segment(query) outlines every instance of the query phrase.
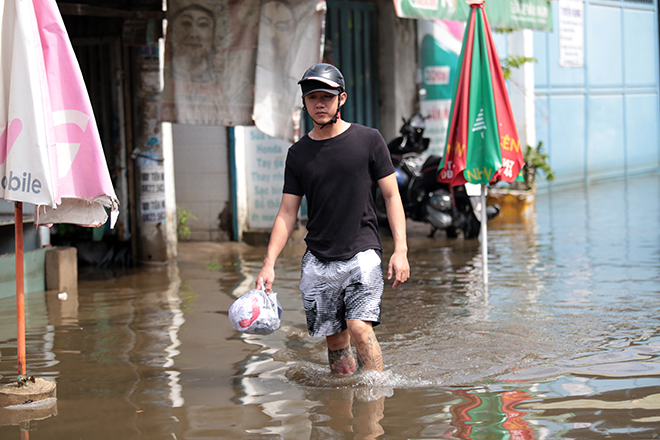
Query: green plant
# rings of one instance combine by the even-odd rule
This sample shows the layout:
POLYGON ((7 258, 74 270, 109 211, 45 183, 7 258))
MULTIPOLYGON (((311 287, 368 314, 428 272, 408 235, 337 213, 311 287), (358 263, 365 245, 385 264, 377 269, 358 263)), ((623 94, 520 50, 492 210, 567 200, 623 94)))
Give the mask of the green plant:
MULTIPOLYGON (((528 145, 525 150, 524 155, 525 164, 522 171, 524 179, 524 183, 514 182, 512 189, 519 189, 524 185, 524 189, 528 190, 534 188, 536 173, 536 169, 541 169, 546 174, 546 180, 550 181, 554 180, 554 174, 548 162, 548 155, 542 152, 543 143, 539 142, 536 148, 528 145)), ((501 66, 504 78, 509 80, 512 69, 518 68, 527 63, 536 63, 537 59, 533 57, 517 56, 511 55, 501 60, 501 66)), ((509 34, 517 29, 504 29, 496 29, 496 33, 509 34)))
POLYGON ((524 155, 525 164, 522 171, 525 183, 526 189, 531 189, 534 187, 537 169, 541 169, 544 173, 547 181, 554 181, 554 173, 548 162, 548 155, 543 152, 543 143, 539 142, 536 148, 528 145, 525 150, 524 155))
POLYGON ((531 62, 535 63, 537 62, 536 58, 532 57, 518 56, 511 56, 511 55, 501 60, 501 66, 503 73, 504 79, 509 79, 513 68, 518 68, 527 63, 531 62))
MULTIPOLYGON (((505 79, 509 79, 513 68, 518 68, 527 63, 531 62, 536 63, 537 59, 533 57, 518 56, 514 55, 510 55, 500 60, 503 75, 505 79)), ((502 34, 509 34, 518 30, 513 28, 501 28, 493 30, 495 33, 502 34)))
POLYGON ((197 220, 197 218, 191 211, 184 207, 177 206, 177 217, 178 215, 177 232, 179 239, 185 238, 189 238, 191 234, 191 230, 188 224, 188 220, 197 220))

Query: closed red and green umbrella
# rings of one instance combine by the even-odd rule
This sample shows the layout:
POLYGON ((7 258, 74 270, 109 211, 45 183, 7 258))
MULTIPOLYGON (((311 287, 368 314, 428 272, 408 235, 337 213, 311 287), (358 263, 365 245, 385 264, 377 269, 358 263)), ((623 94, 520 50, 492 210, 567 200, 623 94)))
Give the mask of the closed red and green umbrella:
MULTIPOLYGON (((525 164, 501 67, 485 12, 483 0, 468 0, 471 10, 463 41, 457 77, 450 115, 447 140, 443 157, 438 169, 438 180, 455 186, 470 183, 482 185, 482 207, 481 212, 485 214, 485 186, 500 181, 514 182, 525 164)), ((482 249, 484 265, 484 281, 487 282, 486 221, 481 221, 482 249)))

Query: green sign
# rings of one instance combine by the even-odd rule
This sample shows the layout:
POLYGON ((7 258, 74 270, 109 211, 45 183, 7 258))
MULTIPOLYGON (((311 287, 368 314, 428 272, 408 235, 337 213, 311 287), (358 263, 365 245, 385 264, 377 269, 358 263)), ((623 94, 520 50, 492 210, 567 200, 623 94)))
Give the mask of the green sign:
MULTIPOLYGON (((494 28, 521 29, 529 29, 552 32, 552 8, 549 0, 491 0, 485 2, 485 9, 490 25, 494 28)), ((423 19, 433 20, 435 19, 467 22, 470 11, 470 7, 465 0, 393 0, 397 15, 402 18, 423 19)))

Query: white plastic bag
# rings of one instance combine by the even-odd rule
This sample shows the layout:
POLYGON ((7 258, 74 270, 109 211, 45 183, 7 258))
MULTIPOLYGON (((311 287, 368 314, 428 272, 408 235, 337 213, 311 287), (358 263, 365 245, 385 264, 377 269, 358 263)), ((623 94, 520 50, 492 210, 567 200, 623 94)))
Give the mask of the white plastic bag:
POLYGON ((229 310, 229 318, 235 330, 250 334, 269 335, 279 328, 281 322, 282 308, 277 298, 277 293, 272 291, 267 295, 263 287, 263 280, 260 280, 261 289, 254 289, 239 297, 231 306, 229 310))

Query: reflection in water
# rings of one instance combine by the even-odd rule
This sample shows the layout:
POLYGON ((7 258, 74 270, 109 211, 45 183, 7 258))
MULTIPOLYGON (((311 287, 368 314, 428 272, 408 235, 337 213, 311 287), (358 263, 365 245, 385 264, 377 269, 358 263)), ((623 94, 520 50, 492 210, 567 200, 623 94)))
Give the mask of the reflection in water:
POLYGON ((384 406, 385 396, 370 399, 360 395, 359 390, 351 388, 332 389, 322 400, 323 405, 319 408, 315 408, 309 416, 312 423, 312 429, 309 438, 313 440, 340 438, 351 438, 362 440, 375 439, 385 433, 380 423, 384 416, 384 406))
MULTIPOLYGON (((495 223, 489 229, 489 285, 487 296, 482 284, 479 240, 427 238, 427 230, 411 226, 409 243, 412 278, 400 289, 385 288, 382 325, 376 328, 387 368, 382 374, 332 375, 327 366, 325 341, 308 337, 298 286, 303 245, 287 248, 278 262, 275 289, 284 311, 281 329, 269 336, 241 335, 232 329, 226 313, 234 299, 252 288, 266 249, 232 244, 181 243, 179 263, 168 268, 145 268, 119 276, 86 278, 66 301, 47 295, 30 307, 34 315, 28 330, 28 363, 31 373, 58 381, 57 415, 29 423, 30 439, 277 439, 409 439, 452 438, 470 439, 621 438, 660 438, 660 294, 660 176, 654 175, 573 188, 560 188, 537 195, 536 214, 518 223, 495 223)), ((0 372, 6 382, 16 373, 15 338, 0 332, 0 372)), ((21 439, 19 425, 0 426, 0 438, 21 439)), ((0 331, 13 312, 11 304, 0 303, 0 331)), ((391 238, 383 236, 386 258, 392 250, 391 238)))
POLYGON ((528 422, 523 419, 526 413, 517 409, 515 405, 531 398, 523 391, 517 390, 494 393, 480 393, 475 391, 457 390, 452 392, 462 398, 464 402, 453 405, 450 410, 453 417, 451 425, 457 428, 453 436, 460 439, 507 438, 525 440, 534 438, 533 431, 530 427, 528 422))
POLYGON ((185 320, 183 313, 180 308, 181 300, 178 296, 178 291, 180 284, 180 280, 178 276, 174 276, 174 281, 170 283, 170 286, 165 293, 172 316, 171 324, 168 329, 168 333, 171 343, 165 348, 166 356, 163 368, 167 368, 166 373, 169 378, 168 385, 170 389, 169 397, 172 403, 172 407, 181 407, 185 403, 181 393, 182 388, 179 382, 179 371, 170 369, 174 364, 174 358, 181 353, 176 349, 181 345, 181 341, 179 340, 178 333, 185 320))
MULTIPOLYGON (((181 280, 176 265, 125 278, 119 285, 114 278, 82 283, 77 291, 61 292, 47 292, 43 298, 44 318, 49 324, 42 327, 29 325, 26 334, 28 341, 28 373, 52 378, 58 383, 56 413, 68 408, 72 397, 79 401, 79 405, 69 422, 78 422, 82 428, 98 423, 117 427, 117 432, 131 433, 119 420, 137 412, 146 404, 167 407, 178 407, 184 404, 178 377, 180 372, 171 368, 178 353, 178 333, 185 320, 179 306, 181 302, 178 295, 181 280), (122 406, 121 402, 131 407, 117 413, 117 405, 122 406)), ((15 340, 10 339, 0 345, 2 352, 2 374, 6 377, 16 377, 6 370, 16 363, 15 340)), ((30 417, 28 432, 34 429, 38 414, 33 412, 34 417, 30 417)), ((11 415, 1 409, 0 422, 11 415)), ((69 438, 66 434, 59 437, 55 428, 53 438, 69 438)), ((31 313, 42 309, 33 306, 31 313)))

